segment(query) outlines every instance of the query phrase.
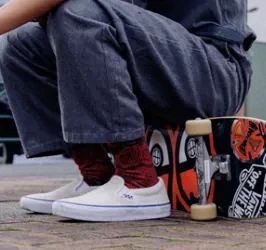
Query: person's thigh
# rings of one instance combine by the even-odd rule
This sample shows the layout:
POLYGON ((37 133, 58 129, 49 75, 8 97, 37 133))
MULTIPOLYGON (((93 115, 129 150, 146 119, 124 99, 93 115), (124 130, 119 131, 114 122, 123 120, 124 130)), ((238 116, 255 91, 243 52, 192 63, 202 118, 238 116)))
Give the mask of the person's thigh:
MULTIPOLYGON (((118 73, 122 70, 128 70, 131 81, 126 80, 114 85, 120 95, 132 90, 138 98, 138 104, 143 112, 174 122, 182 122, 191 118, 230 115, 234 114, 240 107, 248 88, 248 77, 242 76, 244 73, 235 58, 229 52, 226 57, 214 45, 205 43, 202 39, 190 33, 178 23, 159 15, 125 2, 118 0, 68 0, 57 11, 57 18, 65 26, 71 23, 72 30, 83 29, 81 38, 86 36, 88 46, 85 50, 89 50, 89 44, 94 43, 98 45, 96 49, 104 53, 104 64, 108 70, 111 63, 112 65, 110 74, 118 73), (119 62, 118 55, 127 62, 127 68, 114 69, 114 57, 119 62), (125 81, 130 84, 127 88, 125 81), (89 33, 95 35, 89 37, 89 33)), ((78 49, 87 44, 81 39, 72 38, 74 46, 78 49)), ((92 58, 87 58, 88 64, 92 64, 92 58)), ((68 37, 72 35, 71 31, 66 32, 68 37)), ((56 31, 60 29, 54 29, 54 36, 56 36, 56 31)), ((117 97, 113 95, 110 100, 117 97)), ((235 50, 241 50, 235 46, 235 50)), ((127 107, 124 108, 126 114, 127 107)), ((128 106, 128 110, 133 108, 128 106)))
MULTIPOLYGON (((214 45, 205 43, 201 38, 190 33, 179 24, 162 16, 147 11, 143 9, 130 7, 129 5, 120 3, 116 0, 109 0, 113 10, 122 24, 116 24, 123 32, 124 40, 128 42, 128 57, 130 64, 131 74, 136 93, 139 97, 140 105, 147 112, 174 122, 181 122, 191 118, 231 115, 235 114, 240 108, 248 89, 249 82, 249 77, 245 75, 233 54, 230 54, 230 48, 223 48, 229 52, 224 54, 218 49, 214 45)), ((242 54, 240 46, 236 45, 232 51, 242 54)), ((222 47, 227 47, 226 43, 221 44, 222 47)))
POLYGON ((214 45, 205 43, 201 38, 190 33, 179 24, 161 16, 138 8, 120 8, 116 0, 110 0, 113 4, 113 9, 123 24, 125 34, 125 38, 128 42, 130 67, 136 94, 138 95, 141 107, 150 114, 175 122, 182 122, 190 118, 234 115, 240 108, 248 89, 249 79, 245 74, 233 54, 241 53, 240 45, 235 45, 230 54, 231 48, 226 48, 227 44, 221 42, 221 46, 228 52, 223 53, 214 45))

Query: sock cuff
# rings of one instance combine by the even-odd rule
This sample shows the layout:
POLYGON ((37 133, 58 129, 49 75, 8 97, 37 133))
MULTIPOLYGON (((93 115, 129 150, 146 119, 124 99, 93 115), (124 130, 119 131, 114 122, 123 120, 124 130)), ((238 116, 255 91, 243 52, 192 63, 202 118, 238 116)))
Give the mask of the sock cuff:
POLYGON ((133 140, 121 142, 115 143, 106 144, 106 147, 108 151, 114 154, 118 153, 121 150, 125 148, 131 147, 136 145, 140 145, 146 142, 145 137, 143 137, 133 140))

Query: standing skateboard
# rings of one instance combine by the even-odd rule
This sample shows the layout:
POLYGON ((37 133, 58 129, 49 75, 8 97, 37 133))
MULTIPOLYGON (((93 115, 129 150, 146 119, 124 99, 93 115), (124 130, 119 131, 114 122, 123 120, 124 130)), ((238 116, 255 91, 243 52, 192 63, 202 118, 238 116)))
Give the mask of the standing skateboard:
POLYGON ((221 216, 235 218, 252 218, 266 216, 266 145, 265 141, 266 137, 266 121, 253 118, 235 117, 223 117, 203 120, 188 121, 186 124, 174 126, 168 125, 160 126, 148 126, 146 130, 146 135, 153 162, 157 170, 158 175, 164 180, 172 205, 172 209, 180 210, 191 212, 192 219, 199 220, 205 220, 214 219, 217 213, 221 216))

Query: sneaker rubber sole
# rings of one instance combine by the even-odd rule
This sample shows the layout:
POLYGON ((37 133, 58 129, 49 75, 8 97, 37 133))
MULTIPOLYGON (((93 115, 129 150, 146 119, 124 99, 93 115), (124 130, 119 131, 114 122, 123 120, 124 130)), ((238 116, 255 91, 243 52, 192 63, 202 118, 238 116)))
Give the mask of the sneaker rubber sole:
POLYGON ((127 221, 142 220, 164 218, 170 216, 171 205, 168 203, 149 205, 123 206, 105 206, 89 205, 83 204, 85 205, 61 201, 55 201, 53 204, 53 214, 59 216, 78 220, 89 221, 127 221))
POLYGON ((52 205, 54 201, 53 200, 49 200, 33 198, 25 196, 26 197, 22 197, 20 201, 20 207, 25 210, 31 211, 32 212, 48 214, 52 214, 52 205))

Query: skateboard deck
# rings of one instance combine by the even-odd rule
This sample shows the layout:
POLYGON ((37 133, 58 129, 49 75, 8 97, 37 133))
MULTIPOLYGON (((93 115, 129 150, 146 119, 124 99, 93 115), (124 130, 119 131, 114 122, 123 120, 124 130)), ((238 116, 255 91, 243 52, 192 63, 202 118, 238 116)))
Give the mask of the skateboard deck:
MULTIPOLYGON (((230 171, 230 177, 221 175, 212 178, 208 177, 210 180, 210 187, 208 191, 208 202, 214 202, 217 206, 217 211, 219 216, 235 218, 254 218, 266 215, 266 147, 265 143, 266 135, 266 121, 253 118, 240 117, 211 118, 212 133, 203 137, 210 159, 216 156, 229 157, 230 161, 229 167, 230 171)), ((175 126, 171 125, 155 126, 147 126, 146 131, 146 136, 153 162, 157 170, 158 175, 164 180, 172 205, 172 209, 190 212, 190 206, 198 201, 198 196, 197 175, 195 170, 196 156, 197 149, 194 137, 189 137, 185 131, 185 124, 175 126)), ((210 175, 208 168, 205 174, 210 175)))

